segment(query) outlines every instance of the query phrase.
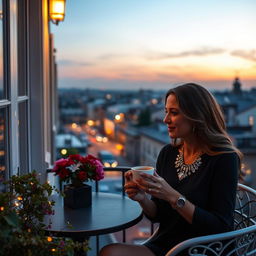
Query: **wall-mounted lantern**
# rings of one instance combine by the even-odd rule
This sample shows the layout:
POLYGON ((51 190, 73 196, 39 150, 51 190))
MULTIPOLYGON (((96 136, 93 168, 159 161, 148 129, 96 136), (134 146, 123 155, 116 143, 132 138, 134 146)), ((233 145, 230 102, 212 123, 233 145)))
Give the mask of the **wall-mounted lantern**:
POLYGON ((49 3, 49 15, 51 20, 54 24, 58 25, 59 21, 63 21, 65 16, 65 8, 66 0, 50 0, 49 3))

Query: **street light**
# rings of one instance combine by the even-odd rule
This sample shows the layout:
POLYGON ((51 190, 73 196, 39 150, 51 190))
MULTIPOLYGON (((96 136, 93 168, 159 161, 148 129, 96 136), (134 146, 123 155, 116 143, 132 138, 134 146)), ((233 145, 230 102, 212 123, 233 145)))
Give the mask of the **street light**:
POLYGON ((63 21, 65 16, 65 5, 66 0, 50 0, 49 5, 50 3, 49 10, 49 15, 51 20, 54 24, 58 25, 59 21, 63 21))
POLYGON ((115 120, 119 121, 121 118, 122 117, 118 114, 116 115, 115 116, 115 120))
POLYGON ((120 113, 115 115, 115 120, 119 122, 123 121, 124 117, 124 113, 120 113))
POLYGON ((92 120, 88 120, 87 123, 89 126, 93 126, 94 125, 94 121, 92 120))

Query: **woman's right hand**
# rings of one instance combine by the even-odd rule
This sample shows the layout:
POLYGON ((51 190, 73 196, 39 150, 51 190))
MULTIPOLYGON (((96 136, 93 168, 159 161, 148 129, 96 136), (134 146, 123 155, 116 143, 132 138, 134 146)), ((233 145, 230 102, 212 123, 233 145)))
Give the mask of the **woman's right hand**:
POLYGON ((146 193, 142 190, 139 187, 136 182, 133 181, 132 177, 132 173, 131 171, 127 171, 125 174, 125 183, 124 187, 125 191, 130 199, 131 199, 138 202, 142 202, 146 197, 146 193))

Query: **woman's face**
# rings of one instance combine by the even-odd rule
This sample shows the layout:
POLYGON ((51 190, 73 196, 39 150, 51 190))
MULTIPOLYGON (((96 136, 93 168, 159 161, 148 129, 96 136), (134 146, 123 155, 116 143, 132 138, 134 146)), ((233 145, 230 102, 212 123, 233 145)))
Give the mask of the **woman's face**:
POLYGON ((192 133, 192 126, 191 121, 185 118, 180 109, 178 103, 174 94, 170 94, 167 99, 165 107, 165 110, 166 114, 164 120, 163 120, 165 124, 167 124, 169 136, 172 138, 183 138, 183 139, 191 135, 192 133))

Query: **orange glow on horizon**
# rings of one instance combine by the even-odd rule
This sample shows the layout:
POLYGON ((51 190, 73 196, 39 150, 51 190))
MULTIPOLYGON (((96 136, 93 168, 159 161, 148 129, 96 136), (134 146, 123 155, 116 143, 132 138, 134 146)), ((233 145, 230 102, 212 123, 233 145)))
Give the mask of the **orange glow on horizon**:
POLYGON ((175 57, 169 58, 155 59, 151 60, 143 56, 139 56, 123 59, 111 60, 107 62, 103 60, 92 61, 93 65, 78 65, 72 64, 68 66, 60 66, 60 77, 83 78, 92 78, 97 77, 105 79, 145 80, 151 81, 158 80, 168 81, 171 78, 183 79, 189 76, 196 77, 200 77, 203 79, 220 79, 233 77, 235 72, 237 71, 242 74, 245 79, 256 79, 256 67, 255 63, 248 59, 236 57, 226 53, 222 53, 217 55, 201 56, 189 56, 181 58, 175 57))
POLYGON ((204 80, 217 80, 228 79, 233 78, 236 74, 238 70, 240 75, 242 76, 244 80, 249 79, 256 79, 256 67, 252 67, 247 69, 241 69, 241 70, 228 67, 226 68, 220 67, 197 66, 191 67, 186 67, 186 66, 180 70, 164 69, 154 68, 156 69, 133 70, 129 70, 128 74, 119 73, 114 70, 101 71, 85 72, 82 70, 64 69, 60 69, 60 76, 63 77, 74 78, 78 79, 99 78, 107 80, 117 80, 115 79, 134 81, 163 81, 167 82, 175 80, 199 79, 204 80))
POLYGON ((60 77, 65 78, 71 78, 80 80, 87 79, 96 79, 110 81, 115 80, 137 82, 145 82, 176 83, 194 80, 201 81, 217 82, 222 80, 231 81, 237 74, 243 81, 248 80, 256 80, 256 65, 250 60, 233 56, 227 53, 222 53, 217 55, 201 56, 190 56, 179 58, 178 57, 157 59, 152 60, 137 56, 124 59, 123 58, 112 60, 107 64, 105 60, 97 61, 92 65, 84 66, 80 65, 60 66, 60 77))

